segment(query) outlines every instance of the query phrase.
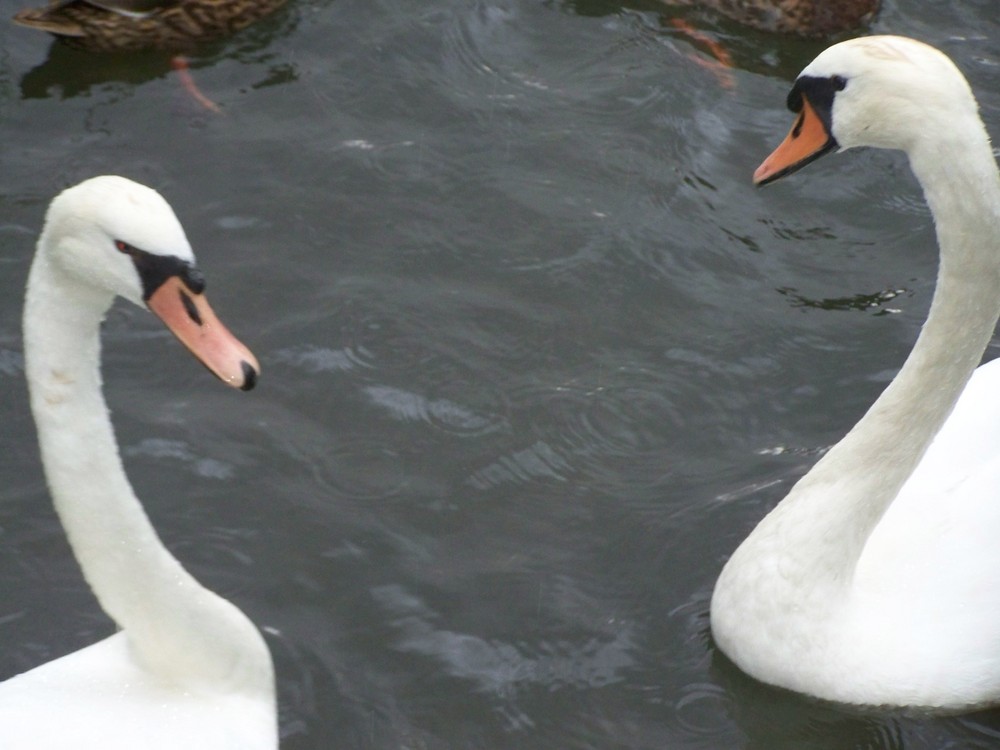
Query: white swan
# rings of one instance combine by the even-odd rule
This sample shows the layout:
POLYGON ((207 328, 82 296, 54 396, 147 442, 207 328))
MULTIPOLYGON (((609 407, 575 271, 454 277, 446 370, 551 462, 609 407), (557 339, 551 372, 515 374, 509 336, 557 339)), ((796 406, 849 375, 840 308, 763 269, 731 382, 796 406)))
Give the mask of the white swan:
POLYGON ((202 587, 162 545, 125 477, 102 393, 99 366, 99 325, 116 294, 153 310, 211 371, 233 387, 252 388, 259 368, 252 354, 223 327, 207 305, 191 248, 171 208, 157 192, 120 177, 94 177, 59 194, 50 205, 29 276, 24 314, 25 367, 46 477, 58 513, 85 576, 103 608, 122 630, 98 643, 0 683, 0 749, 11 750, 191 748, 201 750, 273 750, 278 745, 273 669, 270 654, 258 630, 233 604, 202 587))
POLYGON ((718 646, 745 671, 762 681, 838 702, 958 710, 1000 701, 1000 362, 976 368, 1000 314, 1000 176, 975 100, 964 77, 944 54, 924 44, 899 37, 871 37, 842 42, 824 51, 799 75, 787 103, 799 116, 786 141, 759 167, 753 179, 760 185, 787 174, 836 147, 872 146, 905 150, 934 216, 941 259, 936 290, 924 329, 899 374, 849 434, 827 453, 736 550, 719 577, 711 604, 712 629, 718 646))

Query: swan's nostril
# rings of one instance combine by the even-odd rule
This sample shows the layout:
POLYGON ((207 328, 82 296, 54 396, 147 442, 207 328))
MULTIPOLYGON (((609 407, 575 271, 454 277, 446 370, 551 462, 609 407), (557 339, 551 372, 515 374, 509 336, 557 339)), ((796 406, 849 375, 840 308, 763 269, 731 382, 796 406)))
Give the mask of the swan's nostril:
POLYGON ((188 316, 196 325, 201 326, 203 323, 201 316, 194 302, 188 294, 183 289, 179 290, 179 295, 184 308, 188 316))

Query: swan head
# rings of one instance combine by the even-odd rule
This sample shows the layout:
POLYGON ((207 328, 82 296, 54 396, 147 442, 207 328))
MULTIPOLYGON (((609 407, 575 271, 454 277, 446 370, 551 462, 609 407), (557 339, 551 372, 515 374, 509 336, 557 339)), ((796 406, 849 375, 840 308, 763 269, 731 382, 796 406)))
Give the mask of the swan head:
POLYGON ((951 60, 939 50, 916 40, 893 36, 873 36, 848 40, 827 48, 801 72, 787 98, 788 108, 798 116, 786 139, 754 172, 754 184, 763 185, 796 171, 832 150, 864 146, 904 150, 912 154, 925 143, 955 129, 955 124, 970 116, 976 121, 977 105, 967 81, 951 60))
POLYGON ((81 299, 108 300, 119 295, 138 305, 148 307, 207 368, 227 384, 246 390, 254 387, 260 368, 255 356, 222 325, 205 299, 205 282, 180 222, 165 199, 154 190, 120 176, 99 176, 67 189, 51 201, 39 243, 39 256, 66 281, 60 288, 74 290, 81 299))

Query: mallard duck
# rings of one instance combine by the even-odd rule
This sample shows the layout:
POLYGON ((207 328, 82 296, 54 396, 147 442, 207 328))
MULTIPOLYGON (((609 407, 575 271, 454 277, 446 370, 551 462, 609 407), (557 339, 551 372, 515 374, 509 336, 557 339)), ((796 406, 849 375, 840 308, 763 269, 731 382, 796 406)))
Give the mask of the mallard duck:
POLYGON ((283 6, 288 0, 53 0, 47 7, 20 10, 13 18, 14 23, 48 32, 71 46, 95 52, 116 52, 152 49, 182 51, 197 42, 217 38, 239 31, 283 6))
POLYGON ((666 0, 667 4, 679 6, 700 6, 712 9, 729 18, 752 27, 768 31, 811 37, 825 36, 861 28, 873 18, 879 7, 880 0, 666 0))

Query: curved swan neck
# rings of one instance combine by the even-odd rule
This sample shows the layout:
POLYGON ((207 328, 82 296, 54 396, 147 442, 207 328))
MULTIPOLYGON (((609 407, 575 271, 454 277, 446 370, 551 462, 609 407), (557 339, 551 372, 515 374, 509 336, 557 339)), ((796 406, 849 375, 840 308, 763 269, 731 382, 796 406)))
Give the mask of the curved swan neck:
POLYGON ((102 393, 99 366, 101 320, 113 300, 111 295, 78 283, 51 261, 42 237, 29 277, 24 316, 25 367, 46 477, 55 506, 81 569, 104 610, 125 630, 137 658, 152 671, 166 679, 203 680, 249 685, 259 691, 271 691, 272 678, 269 654, 258 631, 236 607, 201 586, 163 546, 126 478, 102 393))
POLYGON ((795 487, 761 526, 776 533, 787 562, 819 589, 825 584, 840 588, 850 585, 852 573, 869 537, 949 415, 990 340, 1000 311, 1000 242, 1000 176, 983 126, 977 118, 952 132, 911 148, 909 159, 934 216, 941 257, 935 293, 927 319, 915 345, 900 372, 854 428, 795 487))

